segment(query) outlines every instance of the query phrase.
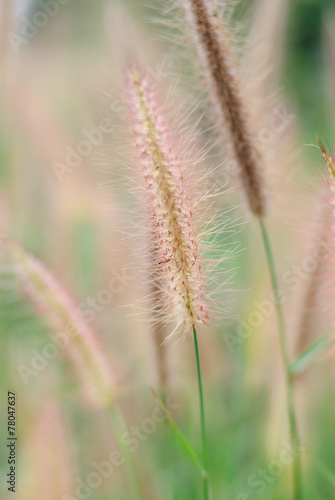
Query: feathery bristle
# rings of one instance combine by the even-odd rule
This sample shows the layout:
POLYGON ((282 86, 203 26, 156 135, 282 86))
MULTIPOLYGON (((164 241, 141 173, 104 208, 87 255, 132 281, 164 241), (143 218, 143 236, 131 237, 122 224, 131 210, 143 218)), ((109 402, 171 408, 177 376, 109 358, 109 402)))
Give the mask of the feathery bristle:
POLYGON ((114 400, 116 388, 114 375, 111 370, 109 363, 95 334, 81 316, 73 300, 41 262, 21 248, 17 243, 8 241, 9 249, 26 292, 36 306, 41 310, 57 333, 59 328, 69 338, 65 339, 64 348, 62 349, 73 365, 84 386, 83 396, 94 405, 105 405, 114 400))
POLYGON ((226 31, 211 3, 203 0, 181 0, 193 38, 195 46, 203 67, 210 97, 212 101, 220 130, 223 130, 227 149, 236 161, 239 167, 239 176, 247 197, 249 208, 254 215, 262 217, 266 215, 266 201, 262 175, 260 171, 261 161, 261 156, 251 132, 249 120, 246 110, 246 106, 241 97, 240 86, 232 60, 230 44, 226 31))
POLYGON ((154 240, 155 265, 159 266, 161 279, 159 286, 165 298, 165 309, 169 309, 176 322, 175 332, 180 331, 185 334, 191 331, 197 322, 208 323, 209 315, 204 296, 205 282, 200 261, 198 237, 193 225, 193 216, 189 204, 180 160, 172 145, 173 141, 165 117, 161 111, 150 78, 140 76, 138 70, 132 70, 129 80, 129 93, 136 152, 147 195, 148 206, 150 210, 154 240))

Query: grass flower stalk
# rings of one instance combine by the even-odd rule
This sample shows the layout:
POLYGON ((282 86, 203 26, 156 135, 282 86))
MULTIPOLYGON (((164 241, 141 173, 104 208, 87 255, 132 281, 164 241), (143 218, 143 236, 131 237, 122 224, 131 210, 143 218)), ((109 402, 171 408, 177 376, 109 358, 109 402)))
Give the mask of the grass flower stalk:
MULTIPOLYGON (((239 170, 241 183, 247 198, 250 211, 258 218, 267 259, 275 298, 282 357, 286 376, 288 411, 291 439, 294 446, 299 446, 298 434, 293 397, 293 383, 290 371, 290 363, 287 345, 283 313, 279 297, 279 289, 274 260, 264 219, 267 212, 265 190, 262 173, 262 158, 257 146, 247 111, 248 107, 242 96, 241 87, 231 52, 231 44, 227 30, 215 10, 214 2, 202 0, 179 0, 185 11, 189 27, 198 56, 201 62, 204 76, 217 119, 218 125, 226 144, 228 151, 235 159, 239 170)), ((294 464, 294 489, 295 500, 300 500, 302 496, 300 457, 297 457, 294 464)))
POLYGON ((184 336, 193 333, 197 366, 201 416, 201 430, 203 449, 203 472, 204 498, 208 500, 209 495, 204 407, 204 403, 196 327, 197 323, 208 323, 209 313, 205 300, 205 281, 200 260, 199 246, 197 233, 193 225, 193 215, 186 190, 181 161, 174 147, 173 136, 164 113, 160 106, 151 81, 133 68, 129 77, 129 90, 131 115, 135 142, 136 158, 143 181, 143 188, 146 193, 146 203, 149 210, 154 249, 151 254, 156 261, 152 264, 160 268, 158 285, 163 299, 162 306, 173 321, 175 325, 172 335, 184 336))
POLYGON ((44 264, 24 250, 16 242, 8 241, 10 252, 27 293, 39 310, 43 312, 53 327, 65 329, 69 338, 64 349, 64 353, 72 364, 83 386, 83 395, 90 404, 104 408, 110 417, 113 429, 121 452, 124 456, 130 479, 130 483, 133 487, 133 498, 143 500, 143 497, 134 459, 118 437, 127 431, 120 411, 115 404, 117 393, 117 387, 115 377, 111 369, 110 364, 95 333, 81 317, 73 300, 51 273, 45 268, 44 264))

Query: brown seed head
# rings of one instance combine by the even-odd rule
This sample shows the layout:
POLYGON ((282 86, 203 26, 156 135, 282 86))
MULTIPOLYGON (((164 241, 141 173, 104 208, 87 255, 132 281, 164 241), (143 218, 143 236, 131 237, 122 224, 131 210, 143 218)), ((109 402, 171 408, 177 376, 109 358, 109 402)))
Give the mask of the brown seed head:
POLYGON ((245 106, 239 90, 240 85, 236 74, 236 70, 232 62, 230 44, 225 28, 211 5, 203 0, 182 0, 198 54, 201 60, 210 95, 217 118, 220 129, 224 131, 226 145, 230 153, 238 163, 240 180, 246 194, 251 212, 255 215, 261 217, 266 214, 266 203, 262 176, 260 172, 261 162, 261 155, 257 148, 250 129, 250 125, 245 106))

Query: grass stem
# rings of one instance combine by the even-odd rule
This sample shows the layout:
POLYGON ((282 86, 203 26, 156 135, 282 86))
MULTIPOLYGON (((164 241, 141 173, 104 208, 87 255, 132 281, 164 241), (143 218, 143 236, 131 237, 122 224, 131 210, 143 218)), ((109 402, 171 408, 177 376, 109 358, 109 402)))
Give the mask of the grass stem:
POLYGON ((200 408, 201 427, 202 445, 203 467, 203 475, 202 473, 203 481, 204 499, 209 500, 209 487, 208 466, 207 443, 206 429, 205 420, 205 412, 203 392, 201 371, 200 362, 199 350, 198 345, 197 335, 195 327, 193 327, 194 342, 195 350, 195 354, 197 367, 198 383, 199 392, 200 408))
MULTIPOLYGON (((272 285, 277 316, 280 340, 281 353, 285 370, 287 391, 287 399, 289 423, 292 445, 299 454, 299 440, 297 422, 294 406, 294 402, 293 391, 294 387, 293 379, 290 368, 290 362, 286 337, 285 326, 279 287, 273 255, 268 234, 264 221, 260 217, 259 221, 269 269, 272 285)), ((302 489, 302 483, 301 462, 298 453, 295 458, 293 467, 294 479, 294 500, 302 500, 303 496, 302 489)))

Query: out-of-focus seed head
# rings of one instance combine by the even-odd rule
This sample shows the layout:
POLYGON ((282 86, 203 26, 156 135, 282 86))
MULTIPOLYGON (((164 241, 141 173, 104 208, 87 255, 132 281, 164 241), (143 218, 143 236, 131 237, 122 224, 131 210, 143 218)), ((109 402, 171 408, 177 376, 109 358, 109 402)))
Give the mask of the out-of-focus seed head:
POLYGON ((44 264, 21 248, 16 242, 7 241, 10 254, 16 265, 17 271, 26 292, 40 312, 53 327, 58 335, 61 331, 59 342, 60 353, 64 354, 70 361, 83 386, 83 395, 86 400, 94 405, 102 406, 107 405, 115 398, 116 390, 115 377, 96 334, 85 321, 81 315, 74 301, 44 265, 44 264))
POLYGON ((228 153, 236 162, 238 167, 240 182, 242 186, 251 212, 255 215, 261 217, 265 216, 267 211, 265 191, 262 172, 262 158, 256 144, 255 135, 251 129, 251 122, 247 108, 240 91, 241 84, 237 75, 237 70, 232 57, 229 36, 225 27, 216 12, 212 1, 198 0, 177 0, 184 9, 189 31, 199 58, 217 121, 219 133, 221 134, 228 153))

